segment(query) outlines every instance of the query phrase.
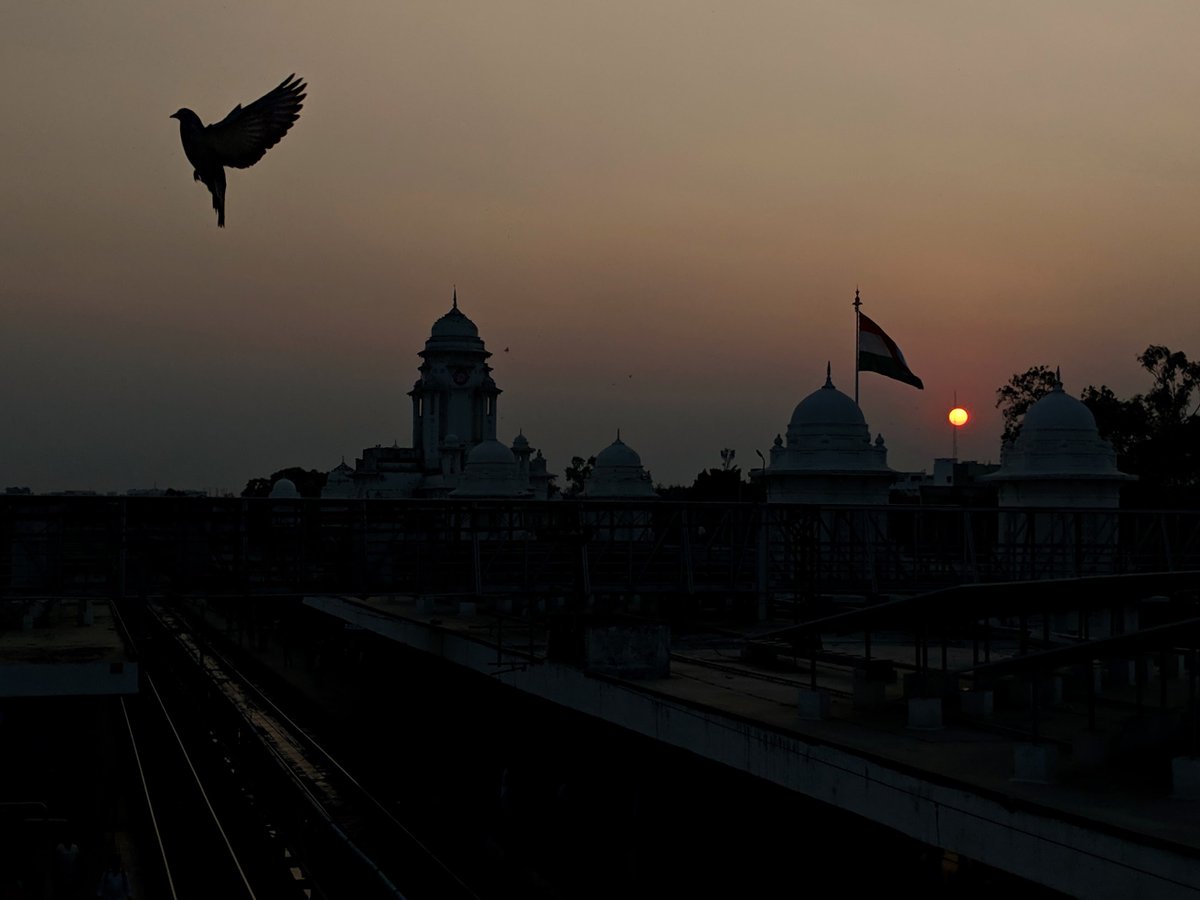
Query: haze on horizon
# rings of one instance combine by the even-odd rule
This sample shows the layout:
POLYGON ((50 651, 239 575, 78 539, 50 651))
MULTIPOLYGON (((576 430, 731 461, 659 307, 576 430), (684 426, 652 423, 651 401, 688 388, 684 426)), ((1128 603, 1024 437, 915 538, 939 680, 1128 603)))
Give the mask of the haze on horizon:
POLYGON ((872 431, 885 434, 892 468, 915 471, 948 454, 951 395, 976 416, 958 437, 961 458, 997 459, 1001 427, 994 390, 1033 364, 1061 365, 1068 392, 1104 382, 1123 396, 1149 387, 1135 357, 1151 342, 1200 356, 1197 160, 1200 8, 1194 4, 874 2, 634 3, 265 3, 217 7, 171 2, 12 4, 0 15, 0 114, 9 125, 0 148, 0 302, 8 339, 0 362, 7 426, 0 430, 0 485, 117 490, 151 485, 232 490, 284 466, 327 469, 371 444, 410 441, 409 391, 431 323, 449 307, 452 286, 492 352, 505 443, 521 428, 556 471, 610 443, 618 427, 659 482, 687 482, 731 446, 744 469, 757 465, 799 400, 822 383, 828 358, 838 387, 853 393, 853 291, 861 286, 865 310, 900 343, 925 392, 864 373, 861 402, 872 431), (230 171, 226 229, 216 229, 207 193, 192 180, 170 112, 188 105, 208 123, 259 96, 293 71, 309 81, 308 100, 292 132, 253 169, 230 171))

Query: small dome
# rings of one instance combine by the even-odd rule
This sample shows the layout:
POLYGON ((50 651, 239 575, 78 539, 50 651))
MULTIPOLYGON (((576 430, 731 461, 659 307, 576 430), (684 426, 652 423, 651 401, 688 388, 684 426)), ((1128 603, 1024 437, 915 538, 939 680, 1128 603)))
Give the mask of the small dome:
POLYGON ((1022 431, 1048 429, 1095 432, 1097 427, 1094 415, 1083 402, 1064 392, 1061 383, 1057 383, 1052 392, 1042 397, 1029 408, 1025 415, 1022 425, 1022 431))
POLYGON ((299 492, 294 482, 287 478, 280 478, 275 482, 270 491, 269 497, 273 499, 295 499, 300 497, 299 492))
POLYGON ((832 427, 865 427, 866 423, 864 415, 854 400, 834 387, 829 375, 823 386, 806 397, 795 407, 789 425, 793 427, 801 427, 825 431, 832 427))
POLYGON ((327 485, 329 482, 351 480, 354 470, 343 461, 340 464, 329 472, 327 476, 327 485))
POLYGON ((529 446, 529 440, 520 432, 513 442, 513 448, 525 448, 529 446))
POLYGON ((478 328, 470 319, 455 306, 436 321, 432 327, 431 334, 435 337, 478 337, 478 328))
POLYGON ((496 439, 489 439, 483 441, 471 450, 467 458, 467 466, 486 464, 506 464, 515 465, 516 459, 511 450, 496 439))
POLYGON ((642 465, 639 454, 618 438, 613 443, 596 455, 595 469, 623 466, 638 467, 642 465))

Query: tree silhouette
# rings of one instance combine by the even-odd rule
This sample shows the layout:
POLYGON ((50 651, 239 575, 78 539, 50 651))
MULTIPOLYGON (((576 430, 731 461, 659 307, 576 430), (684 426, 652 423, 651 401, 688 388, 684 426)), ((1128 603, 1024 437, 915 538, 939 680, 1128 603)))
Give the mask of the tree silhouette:
POLYGON ((1039 399, 1052 391, 1058 380, 1056 371, 1042 364, 1031 368, 1022 373, 1013 375, 1009 382, 997 390, 996 408, 1000 408, 1005 427, 1001 438, 1003 442, 1015 440, 1020 431, 1022 419, 1027 410, 1039 399))
POLYGON ((275 483, 282 478, 288 478, 294 483, 301 497, 319 498, 328 474, 314 469, 306 470, 300 467, 289 467, 275 472, 267 478, 252 478, 247 483, 241 494, 242 497, 267 497, 275 483))
POLYGON ((585 459, 575 455, 571 461, 571 465, 565 469, 564 475, 568 483, 567 488, 563 492, 565 497, 577 497, 585 490, 587 480, 590 475, 595 464, 595 455, 585 459))

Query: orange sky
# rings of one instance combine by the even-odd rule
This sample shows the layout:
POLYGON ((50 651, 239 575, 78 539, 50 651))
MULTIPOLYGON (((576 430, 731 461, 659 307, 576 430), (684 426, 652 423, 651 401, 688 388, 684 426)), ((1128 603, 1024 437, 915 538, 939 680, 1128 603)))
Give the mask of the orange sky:
POLYGON ((495 355, 503 441, 522 429, 556 470, 607 445, 618 427, 659 481, 687 481, 731 446, 744 467, 755 466, 800 399, 822 383, 828 358, 838 387, 853 393, 853 288, 861 285, 866 311, 901 345, 925 392, 864 373, 862 406, 873 431, 884 432, 894 469, 921 469, 951 449, 945 417, 953 392, 976 416, 959 435, 960 457, 997 458, 996 387, 1033 364, 1061 365, 1069 392, 1103 381, 1124 395, 1147 387, 1134 357, 1152 342, 1200 356, 1196 230, 1200 8, 1189 2, 766 2, 444 3, 10 4, 1 15, 0 296, 6 347, 0 359, 7 427, 0 429, 0 482, 42 489, 165 486, 240 489, 247 479, 291 464, 326 469, 371 444, 409 440, 408 391, 429 326, 448 306, 452 284, 495 355), (228 228, 217 230, 206 191, 192 180, 170 112, 187 105, 208 122, 257 97, 295 70, 309 80, 309 97, 296 128, 253 169, 229 173, 228 228))

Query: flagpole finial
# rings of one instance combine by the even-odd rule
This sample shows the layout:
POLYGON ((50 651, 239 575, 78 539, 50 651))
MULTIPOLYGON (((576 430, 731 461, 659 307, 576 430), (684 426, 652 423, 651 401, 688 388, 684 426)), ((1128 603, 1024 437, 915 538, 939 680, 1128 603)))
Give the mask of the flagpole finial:
POLYGON ((824 387, 829 388, 833 388, 834 386, 832 382, 831 375, 831 362, 827 360, 827 374, 826 381, 824 387))
POLYGON ((860 298, 860 292, 858 287, 856 285, 855 294, 854 305, 856 309, 862 305, 862 302, 860 298))

